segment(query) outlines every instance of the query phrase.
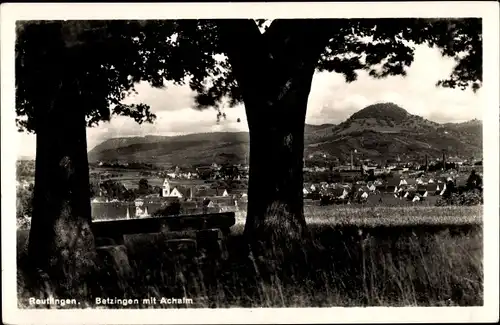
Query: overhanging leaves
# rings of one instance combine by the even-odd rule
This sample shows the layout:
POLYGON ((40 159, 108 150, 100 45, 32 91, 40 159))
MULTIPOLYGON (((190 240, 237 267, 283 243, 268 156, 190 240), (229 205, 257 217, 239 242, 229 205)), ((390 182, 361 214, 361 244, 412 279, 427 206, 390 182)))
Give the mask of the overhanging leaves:
MULTIPOLYGON (((237 73, 226 59, 227 46, 222 43, 220 25, 244 22, 237 20, 168 20, 126 21, 114 20, 110 21, 42 21, 18 22, 16 45, 16 108, 18 128, 34 132, 36 125, 35 109, 46 109, 54 95, 59 80, 69 80, 76 86, 74 104, 67 109, 83 109, 91 126, 114 115, 130 116, 139 123, 154 121, 155 117, 147 105, 123 105, 122 101, 135 90, 133 86, 142 80, 157 88, 164 87, 166 80, 181 85, 187 82, 196 93, 196 109, 219 107, 225 97, 231 106, 242 102, 243 94, 236 80, 237 73)), ((347 82, 355 81, 359 71, 367 71, 373 78, 382 78, 393 75, 405 75, 414 58, 414 45, 425 44, 439 48, 443 56, 452 57, 457 63, 448 79, 437 81, 438 86, 477 90, 482 86, 482 22, 479 18, 457 19, 321 19, 322 30, 293 28, 308 22, 303 20, 273 20, 263 35, 256 26, 264 26, 264 20, 244 20, 249 29, 232 29, 225 39, 246 46, 250 58, 254 53, 265 53, 280 61, 295 54, 287 42, 301 33, 313 46, 319 32, 329 37, 315 68, 319 71, 328 71, 343 74, 347 82), (259 43, 258 47, 248 45, 259 43)))

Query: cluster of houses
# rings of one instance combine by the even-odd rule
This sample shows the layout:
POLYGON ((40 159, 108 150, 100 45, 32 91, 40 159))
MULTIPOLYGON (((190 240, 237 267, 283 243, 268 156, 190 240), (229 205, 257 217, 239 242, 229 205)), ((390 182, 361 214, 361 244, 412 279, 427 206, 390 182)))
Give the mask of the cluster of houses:
POLYGON ((349 203, 352 201, 358 202, 369 201, 375 201, 382 203, 384 198, 393 197, 401 200, 405 199, 414 202, 424 201, 427 197, 436 196, 442 196, 446 191, 446 185, 450 180, 458 187, 466 185, 468 176, 452 172, 446 175, 441 175, 437 177, 416 177, 396 175, 384 181, 378 180, 371 182, 358 181, 353 184, 342 184, 336 183, 330 184, 324 182, 313 184, 305 184, 303 190, 304 198, 311 200, 320 200, 326 198, 333 202, 338 202, 349 203))
POLYGON ((171 179, 185 179, 189 180, 191 179, 195 179, 199 178, 198 174, 194 172, 193 173, 190 171, 181 171, 179 167, 177 165, 174 170, 170 172, 166 173, 166 176, 171 179))
POLYGON ((245 190, 229 190, 225 188, 188 187, 184 187, 173 185, 167 177, 162 184, 162 194, 152 194, 136 199, 133 203, 125 202, 119 202, 118 200, 104 201, 96 197, 92 202, 92 206, 94 218, 106 218, 117 219, 134 217, 135 218, 149 217, 159 210, 175 202, 181 205, 183 214, 191 214, 213 212, 236 211, 242 208, 246 203, 247 195, 245 190))
MULTIPOLYGON (((306 203, 313 201, 323 202, 326 197, 328 203, 349 203, 375 202, 379 204, 386 204, 388 198, 414 202, 431 201, 430 197, 436 198, 443 195, 446 191, 448 181, 452 181, 456 187, 465 186, 469 175, 462 171, 453 170, 437 172, 422 172, 406 166, 390 166, 382 169, 374 166, 363 165, 361 170, 346 169, 336 172, 343 179, 351 179, 351 181, 341 181, 337 183, 320 182, 304 184, 303 192, 306 203), (374 180, 369 182, 355 180, 370 174, 370 169, 374 180)), ((113 201, 102 203, 97 197, 93 202, 93 215, 97 218, 101 217, 112 218, 148 217, 173 202, 179 202, 182 207, 182 214, 206 213, 207 211, 218 212, 231 210, 235 211, 245 208, 247 201, 246 189, 211 188, 206 186, 183 186, 175 185, 171 181, 179 179, 190 179, 199 177, 197 173, 202 172, 204 167, 199 168, 196 173, 190 171, 183 173, 178 167, 171 173, 167 173, 163 183, 161 193, 150 194, 137 199, 132 203, 113 201)), ((221 167, 214 164, 206 167, 218 171, 221 167)))
MULTIPOLYGON (((199 166, 195 168, 183 168, 176 166, 167 171, 158 172, 157 174, 158 176, 176 180, 186 180, 199 179, 208 172, 212 176, 209 178, 215 179, 224 178, 221 172, 222 166, 215 163, 210 164, 212 165, 199 166)), ((238 171, 238 175, 234 178, 238 180, 245 178, 248 178, 248 166, 239 164, 234 166, 238 171)))

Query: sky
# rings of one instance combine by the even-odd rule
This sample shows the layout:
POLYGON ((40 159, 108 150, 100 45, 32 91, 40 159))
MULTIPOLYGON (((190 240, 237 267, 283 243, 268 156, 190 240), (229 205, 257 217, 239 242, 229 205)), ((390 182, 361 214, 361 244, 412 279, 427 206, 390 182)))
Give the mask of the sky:
MULTIPOLYGON (((437 49, 430 48, 424 45, 416 47, 414 61, 409 69, 406 77, 390 77, 383 79, 373 79, 364 73, 360 73, 357 82, 346 83, 342 75, 335 73, 316 73, 313 78, 308 104, 306 123, 311 124, 340 123, 357 111, 369 105, 380 102, 393 102, 409 112, 439 123, 452 122, 461 122, 473 119, 482 119, 481 98, 481 90, 474 94, 471 90, 448 89, 435 86, 436 82, 449 76, 455 63, 451 58, 443 58, 437 49)), ((118 137, 153 135, 175 135, 202 132, 229 131, 249 131, 243 105, 225 109, 227 119, 216 125, 216 111, 212 109, 198 111, 193 109, 194 95, 188 85, 182 86, 167 85, 166 89, 154 89, 144 82, 136 86, 138 94, 125 99, 126 103, 144 103, 150 105, 151 109, 157 116, 155 123, 139 125, 127 117, 112 117, 111 122, 102 122, 99 126, 87 129, 88 150, 108 139, 118 137), (242 122, 237 122, 238 117, 242 122)), ((36 151, 35 136, 19 132, 20 142, 18 157, 34 157, 36 151)))

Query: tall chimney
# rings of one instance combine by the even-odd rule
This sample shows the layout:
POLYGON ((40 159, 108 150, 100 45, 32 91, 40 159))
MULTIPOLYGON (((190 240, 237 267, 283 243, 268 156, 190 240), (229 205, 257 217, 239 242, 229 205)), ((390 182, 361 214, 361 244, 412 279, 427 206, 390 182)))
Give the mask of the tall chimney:
POLYGON ((425 170, 428 171, 428 156, 426 153, 425 158, 425 170))
POLYGON ((443 169, 446 170, 446 155, 444 151, 443 150, 442 157, 443 165, 443 169))
POLYGON ((349 169, 353 170, 354 168, 354 166, 353 153, 351 149, 351 168, 349 169))

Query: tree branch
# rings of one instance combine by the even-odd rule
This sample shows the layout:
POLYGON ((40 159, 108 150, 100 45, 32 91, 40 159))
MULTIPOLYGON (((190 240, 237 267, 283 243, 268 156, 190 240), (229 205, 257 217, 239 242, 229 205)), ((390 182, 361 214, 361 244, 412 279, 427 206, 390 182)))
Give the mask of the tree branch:
MULTIPOLYGON (((262 80, 262 75, 264 71, 267 52, 263 42, 263 36, 254 20, 249 20, 237 19, 231 20, 226 19, 216 21, 219 32, 219 39, 221 47, 227 56, 234 76, 241 92, 242 97, 246 103, 245 107, 252 106, 253 98, 253 90, 256 85, 256 80, 262 80)), ((253 114, 247 108, 247 118, 251 120, 253 114)))
POLYGON ((332 37, 331 29, 337 24, 337 20, 323 19, 279 19, 273 21, 264 35, 268 52, 272 59, 277 60, 287 57, 294 58, 291 60, 307 60, 316 59, 332 37))
POLYGON ((219 30, 219 38, 221 47, 228 57, 230 63, 238 82, 243 83, 246 81, 244 76, 248 70, 260 69, 259 64, 265 56, 265 49, 262 45, 263 36, 260 32, 256 23, 252 20, 234 19, 225 19, 216 22, 219 30))

